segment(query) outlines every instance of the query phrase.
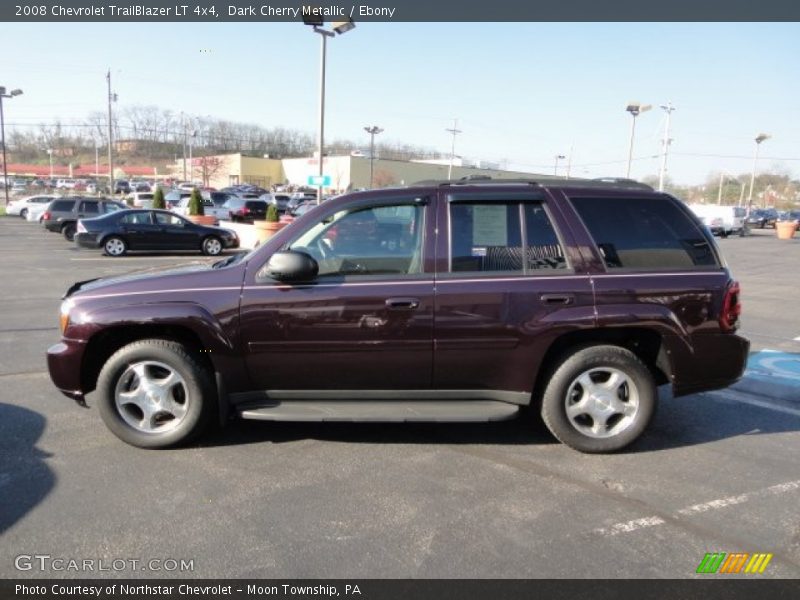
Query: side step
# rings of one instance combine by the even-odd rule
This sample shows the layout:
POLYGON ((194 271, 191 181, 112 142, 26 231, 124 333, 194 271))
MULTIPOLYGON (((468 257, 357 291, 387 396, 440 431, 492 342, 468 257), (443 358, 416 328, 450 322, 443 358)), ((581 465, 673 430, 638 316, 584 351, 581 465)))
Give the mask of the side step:
POLYGON ((519 409, 517 405, 490 400, 454 401, 396 401, 392 400, 370 401, 324 401, 284 400, 274 404, 248 408, 244 407, 239 410, 239 416, 244 419, 275 421, 321 422, 483 422, 507 420, 516 416, 519 409))

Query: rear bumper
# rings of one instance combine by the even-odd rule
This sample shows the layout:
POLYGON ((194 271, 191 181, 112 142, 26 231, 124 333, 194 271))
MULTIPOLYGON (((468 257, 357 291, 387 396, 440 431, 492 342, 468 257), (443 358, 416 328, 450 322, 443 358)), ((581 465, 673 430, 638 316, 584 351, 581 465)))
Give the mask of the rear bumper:
POLYGON ((729 386, 741 379, 747 366, 750 344, 749 340, 734 334, 717 333, 692 336, 693 352, 674 357, 673 370, 676 376, 673 382, 673 394, 678 396, 724 388, 729 386))
POLYGON ((95 249, 100 247, 97 235, 89 233, 78 233, 74 235, 74 240, 77 246, 85 248, 95 249))
POLYGON ((77 401, 81 404, 85 405, 84 396, 86 391, 82 389, 81 378, 81 365, 84 352, 86 346, 85 342, 74 340, 64 340, 50 347, 47 352, 47 360, 50 377, 55 386, 65 395, 77 401))

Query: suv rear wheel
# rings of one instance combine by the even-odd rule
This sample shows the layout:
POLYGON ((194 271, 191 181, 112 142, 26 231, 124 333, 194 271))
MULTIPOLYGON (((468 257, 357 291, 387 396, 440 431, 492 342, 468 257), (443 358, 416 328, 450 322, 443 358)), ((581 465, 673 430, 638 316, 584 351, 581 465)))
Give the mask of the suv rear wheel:
POLYGON ((101 417, 110 430, 123 441, 142 448, 165 448, 186 442, 202 432, 208 424, 213 411, 215 393, 209 372, 193 355, 191 350, 178 342, 159 339, 136 341, 124 347, 111 356, 101 370, 97 385, 98 397, 97 404, 101 417))
POLYGON ((612 452, 627 446, 638 438, 650 422, 657 404, 657 390, 650 371, 635 354, 619 346, 598 345, 581 348, 561 360, 546 386, 542 399, 541 414, 546 426, 558 440, 579 451, 590 453, 612 452))

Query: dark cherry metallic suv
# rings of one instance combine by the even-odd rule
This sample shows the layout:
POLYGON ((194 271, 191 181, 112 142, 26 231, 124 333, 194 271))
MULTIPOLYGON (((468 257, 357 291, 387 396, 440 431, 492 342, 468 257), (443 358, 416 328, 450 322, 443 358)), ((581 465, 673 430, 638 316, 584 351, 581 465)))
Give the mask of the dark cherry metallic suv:
POLYGON ((512 418, 525 406, 536 410, 557 439, 585 453, 619 450, 639 437, 655 412, 658 385, 670 384, 675 396, 728 386, 742 375, 750 343, 736 334, 740 309, 739 290, 708 231, 679 200, 630 181, 510 181, 434 183, 341 196, 314 208, 256 250, 209 265, 77 283, 67 291, 61 310, 62 341, 48 350, 49 373, 59 390, 83 404, 90 391, 107 426, 121 439, 139 447, 160 448, 188 441, 212 421, 234 417, 278 421, 490 421, 512 418))

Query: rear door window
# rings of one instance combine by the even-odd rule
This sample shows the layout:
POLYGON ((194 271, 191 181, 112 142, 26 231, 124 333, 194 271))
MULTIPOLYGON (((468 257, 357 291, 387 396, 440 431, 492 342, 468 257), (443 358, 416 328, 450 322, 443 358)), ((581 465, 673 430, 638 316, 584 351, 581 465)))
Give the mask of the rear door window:
POLYGON ((451 272, 465 272, 530 274, 568 268, 563 248, 545 208, 540 202, 489 201, 485 202, 455 202, 450 205, 450 238, 451 272))
POLYGON ((678 207, 675 202, 666 197, 631 198, 619 197, 615 198, 571 198, 572 203, 594 240, 608 269, 653 269, 658 270, 691 269, 701 267, 719 267, 718 261, 708 238, 695 222, 678 207))

